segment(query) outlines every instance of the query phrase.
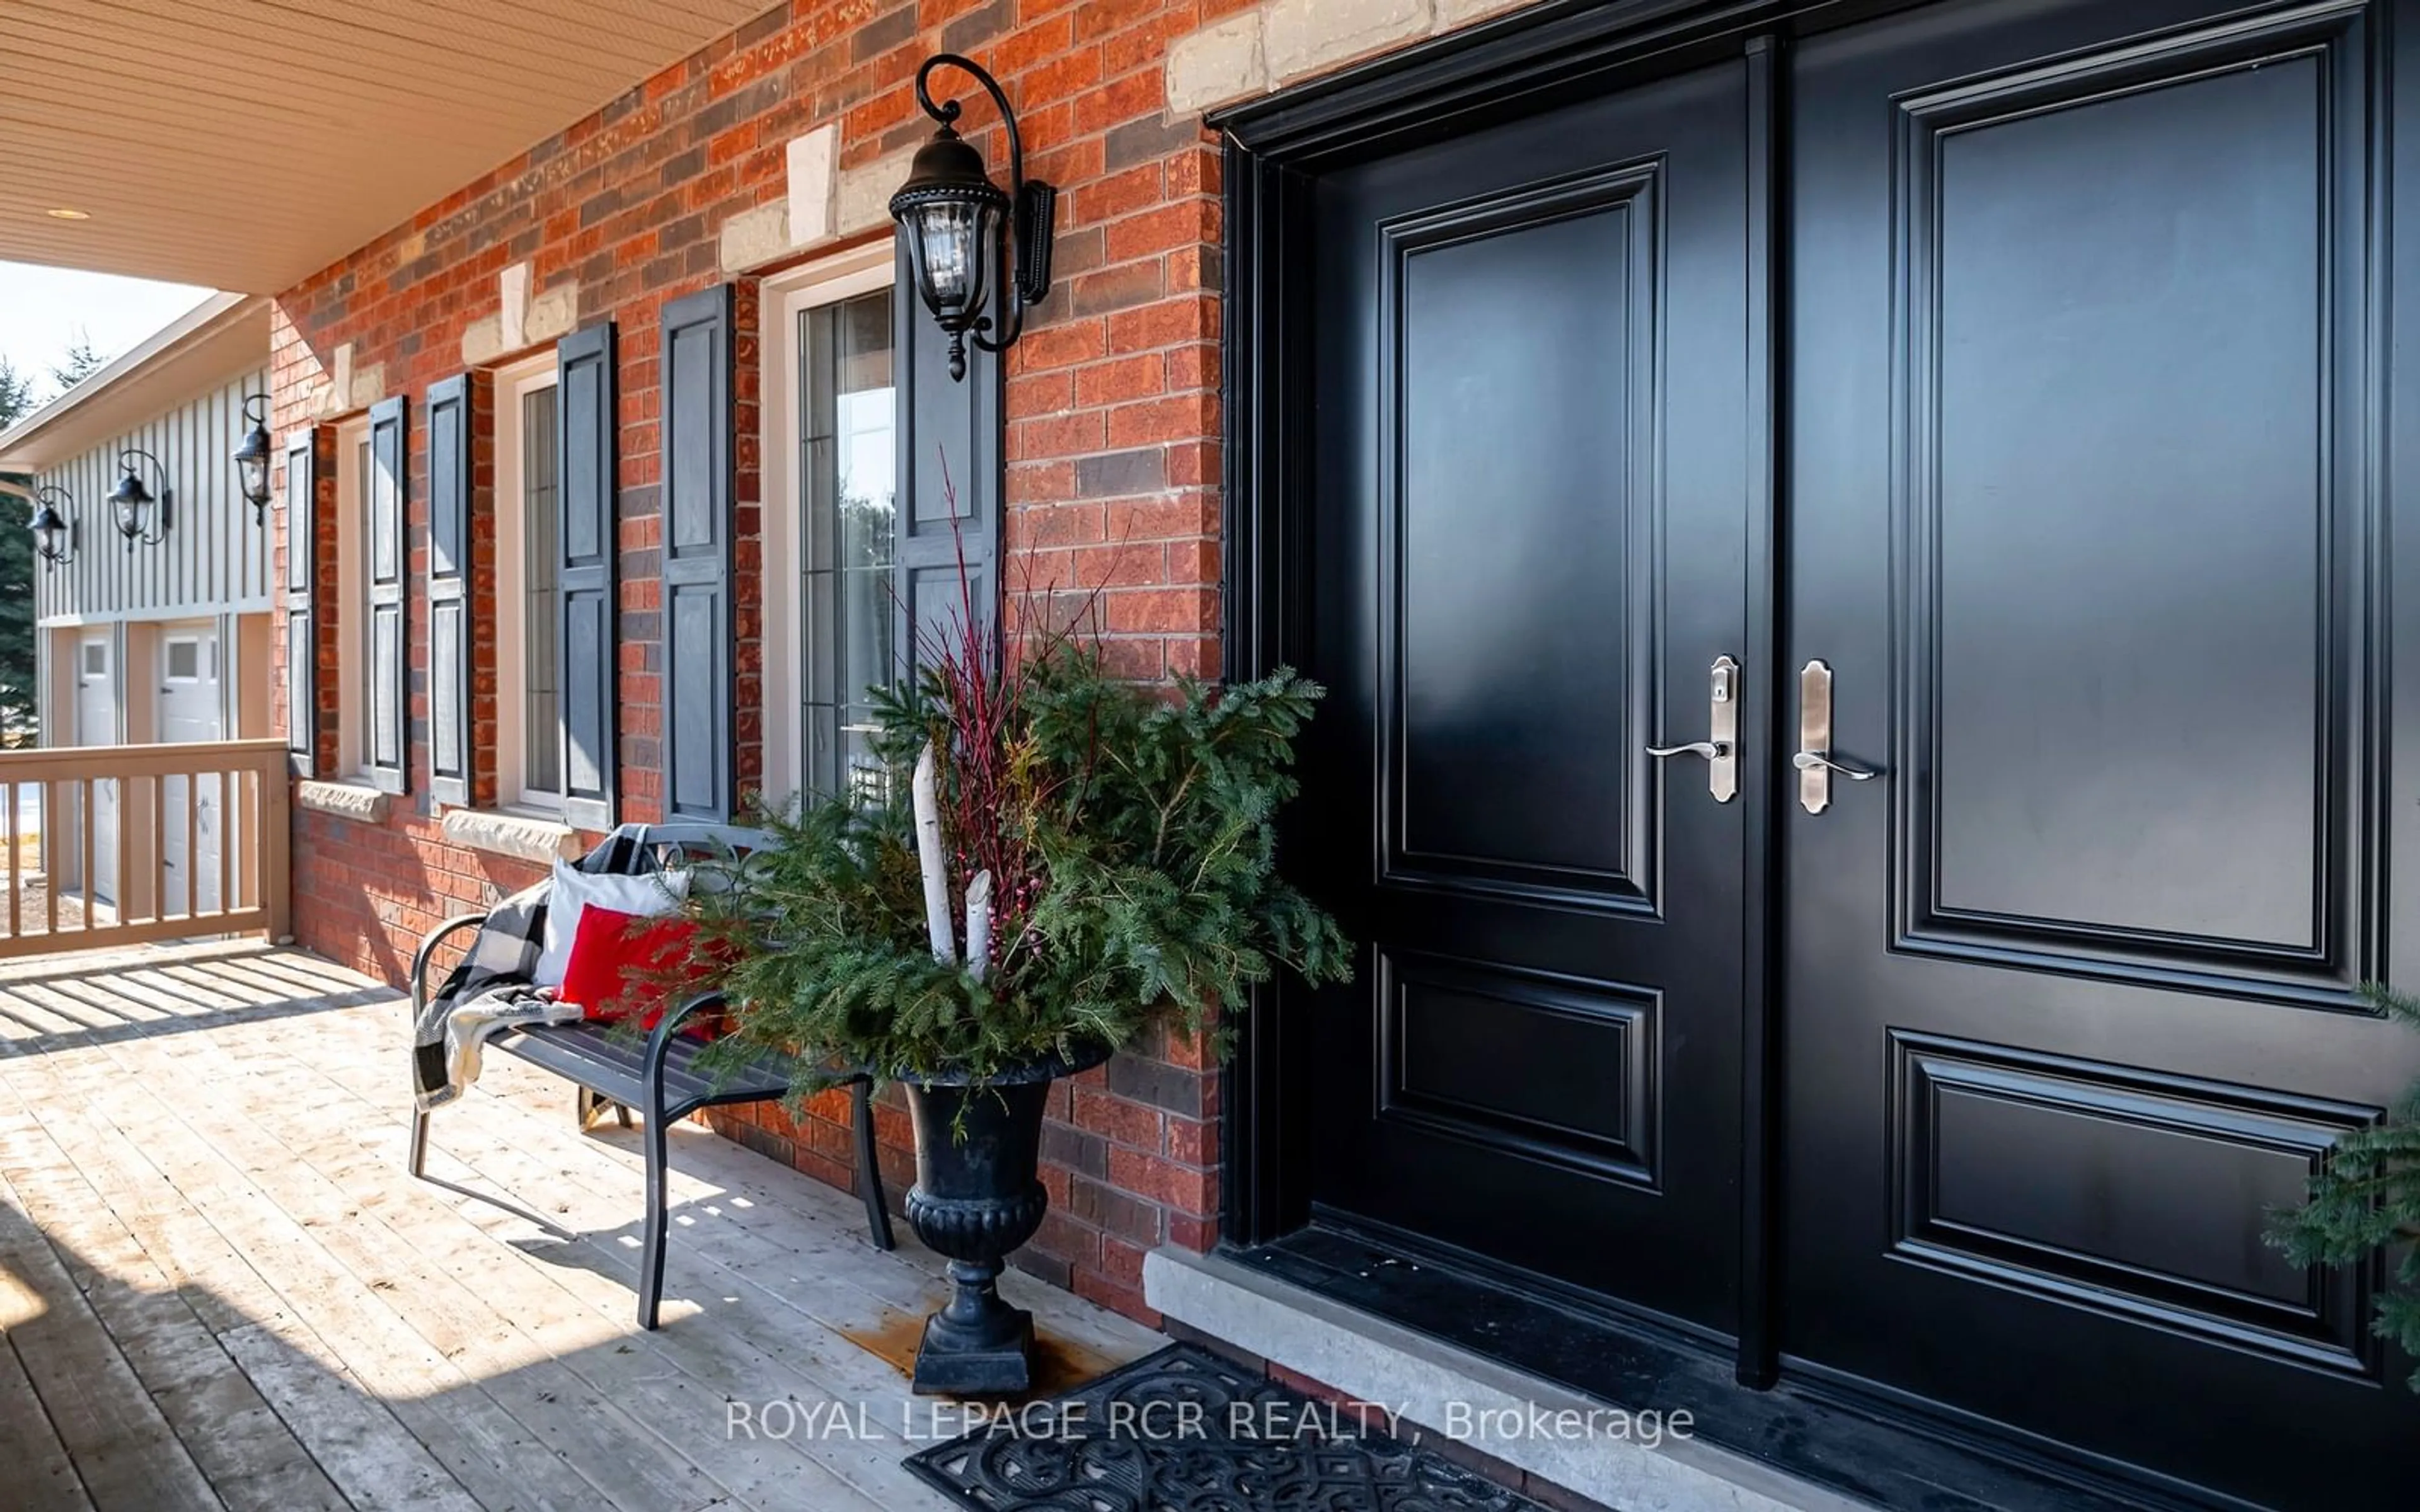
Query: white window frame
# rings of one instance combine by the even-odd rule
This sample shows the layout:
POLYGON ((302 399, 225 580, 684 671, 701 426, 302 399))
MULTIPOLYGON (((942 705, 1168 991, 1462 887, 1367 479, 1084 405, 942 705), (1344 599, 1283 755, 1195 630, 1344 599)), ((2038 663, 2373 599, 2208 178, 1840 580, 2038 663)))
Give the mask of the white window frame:
POLYGON ((893 241, 887 238, 764 280, 761 288, 764 490, 762 509, 764 643, 765 752, 762 792, 768 805, 778 806, 794 799, 805 783, 807 734, 803 705, 803 603, 799 585, 805 548, 799 461, 801 443, 799 326, 803 312, 894 286, 896 263, 893 241))
MULTIPOLYGON (((559 368, 552 352, 499 370, 494 380, 497 448, 494 497, 497 521, 497 795, 501 809, 561 822, 565 814, 564 795, 526 790, 526 753, 533 733, 527 727, 527 654, 530 633, 525 556, 527 546, 523 420, 524 399, 535 391, 557 388, 559 368)), ((560 744, 563 731, 559 728, 542 735, 560 744)))
POLYGON ((365 556, 365 471, 371 431, 366 414, 338 425, 335 445, 337 480, 335 625, 337 633, 338 781, 373 786, 366 751, 369 609, 365 556))
POLYGON ((203 682, 207 664, 201 650, 207 643, 200 631, 187 630, 160 637, 160 682, 203 682), (177 671, 177 646, 192 646, 194 650, 194 671, 180 675, 177 671))

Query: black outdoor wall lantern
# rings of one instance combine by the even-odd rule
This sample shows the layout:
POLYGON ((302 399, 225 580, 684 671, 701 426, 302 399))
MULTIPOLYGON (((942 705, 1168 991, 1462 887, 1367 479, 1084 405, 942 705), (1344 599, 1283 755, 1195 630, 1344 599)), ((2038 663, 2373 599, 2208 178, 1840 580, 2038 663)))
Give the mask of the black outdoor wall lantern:
POLYGON ((62 487, 45 485, 37 489, 34 496, 35 507, 27 525, 33 535, 37 552, 48 570, 72 559, 75 544, 75 530, 62 505, 72 511, 73 498, 62 487))
POLYGON ((271 440, 267 425, 270 400, 266 393, 247 395, 243 401, 243 416, 253 424, 232 456, 238 470, 240 493, 255 509, 256 524, 264 521, 266 509, 271 498, 270 476, 271 440))
POLYGON ((1023 177, 1021 140, 1014 114, 998 82, 984 68, 957 54, 938 54, 921 65, 914 83, 919 104, 940 127, 913 158, 909 177, 890 200, 890 211, 905 232, 919 294, 950 341, 949 366, 954 381, 965 378, 967 337, 984 351, 1004 352, 1020 335, 1023 312, 1048 293, 1056 189, 1023 177), (932 71, 946 65, 973 77, 993 99, 1006 129, 1011 186, 1005 194, 990 177, 981 154, 953 129, 963 109, 955 98, 936 104, 927 84, 932 71), (985 310, 994 263, 1003 286, 998 321, 985 310))
POLYGON ((153 454, 137 449, 120 452, 118 462, 122 473, 107 500, 116 512, 118 530, 126 537, 130 552, 135 545, 157 545, 163 539, 168 528, 172 494, 163 466, 153 454), (146 464, 160 484, 156 497, 140 475, 140 464, 146 464))

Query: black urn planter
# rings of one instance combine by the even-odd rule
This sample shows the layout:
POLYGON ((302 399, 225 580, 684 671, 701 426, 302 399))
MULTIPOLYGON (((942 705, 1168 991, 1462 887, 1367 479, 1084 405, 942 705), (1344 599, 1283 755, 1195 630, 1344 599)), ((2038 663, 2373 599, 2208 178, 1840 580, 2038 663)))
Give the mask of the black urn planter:
POLYGON ((911 1389, 922 1395, 1007 1396, 1032 1388, 1032 1315, 1001 1300, 996 1287, 1005 1258, 1037 1232, 1047 1211, 1047 1193, 1037 1179, 1041 1129, 1051 1081, 1106 1060, 1107 1052, 1072 1063, 1054 1059, 997 1076, 980 1086, 949 1077, 903 1075, 917 1140, 917 1180, 905 1198, 906 1216, 927 1247, 948 1258, 954 1294, 928 1319, 916 1360, 911 1389))

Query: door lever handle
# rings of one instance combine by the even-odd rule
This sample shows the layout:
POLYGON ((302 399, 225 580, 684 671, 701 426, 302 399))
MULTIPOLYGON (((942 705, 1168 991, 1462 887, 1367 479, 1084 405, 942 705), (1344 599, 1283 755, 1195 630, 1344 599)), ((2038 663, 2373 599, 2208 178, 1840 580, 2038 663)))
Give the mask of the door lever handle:
POLYGON ((1737 793, 1737 739, 1739 690, 1739 666, 1729 655, 1717 657, 1710 668, 1709 699, 1710 739, 1699 741, 1646 748, 1646 754, 1659 761, 1684 755, 1703 757, 1707 763, 1709 795, 1718 803, 1728 803, 1737 793))
POLYGON ((1801 772, 1822 770, 1852 781, 1868 781, 1880 775, 1879 771, 1838 762, 1823 751, 1801 750, 1793 755, 1792 765, 1801 772))

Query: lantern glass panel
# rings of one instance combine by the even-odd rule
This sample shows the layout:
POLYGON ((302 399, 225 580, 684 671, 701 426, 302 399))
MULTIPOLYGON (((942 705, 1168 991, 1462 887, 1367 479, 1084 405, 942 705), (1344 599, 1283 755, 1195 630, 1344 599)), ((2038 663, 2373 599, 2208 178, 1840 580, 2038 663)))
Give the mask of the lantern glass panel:
POLYGON ((239 484, 244 499, 257 506, 266 502, 269 493, 270 444, 265 430, 255 428, 234 455, 239 475, 239 484))
POLYGON ((930 309, 946 329, 965 329, 982 311, 988 261, 983 254, 999 210, 987 198, 930 203, 917 207, 908 218, 921 290, 930 309))
POLYGON ((29 524, 39 552, 45 560, 56 560, 63 553, 67 526, 57 510, 49 504, 43 504, 35 511, 29 524))
POLYGON ((131 536, 141 534, 144 527, 143 512, 152 501, 149 491, 131 471, 122 475, 107 499, 116 511, 121 531, 131 536))

